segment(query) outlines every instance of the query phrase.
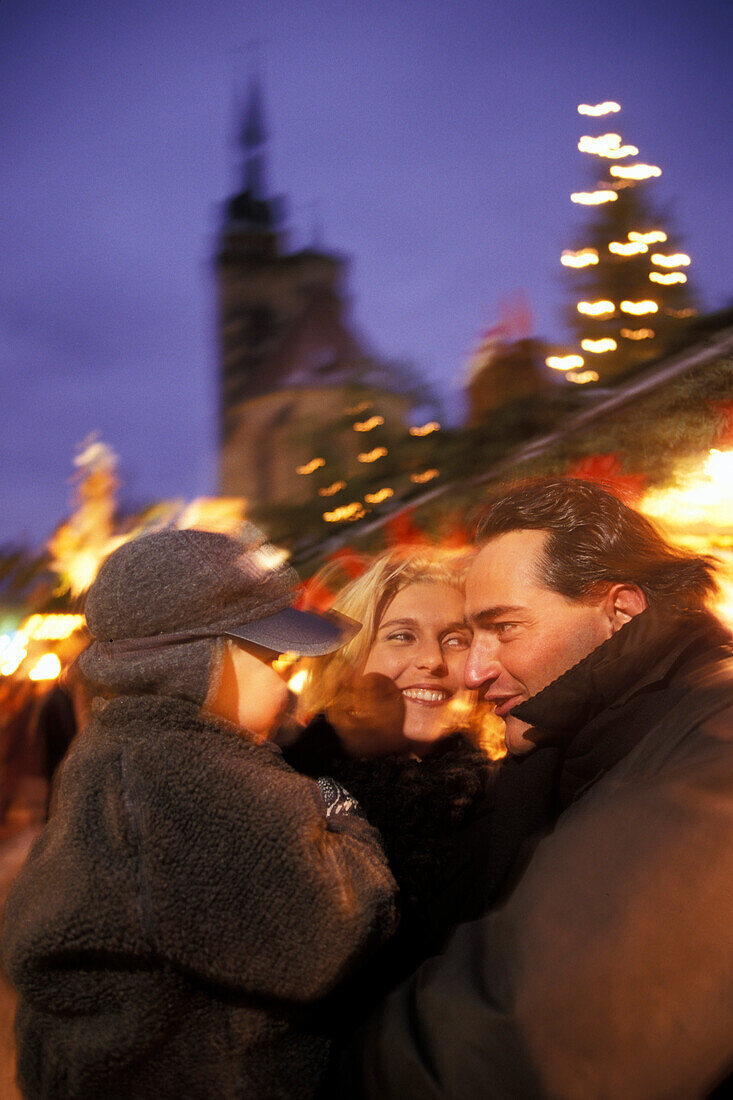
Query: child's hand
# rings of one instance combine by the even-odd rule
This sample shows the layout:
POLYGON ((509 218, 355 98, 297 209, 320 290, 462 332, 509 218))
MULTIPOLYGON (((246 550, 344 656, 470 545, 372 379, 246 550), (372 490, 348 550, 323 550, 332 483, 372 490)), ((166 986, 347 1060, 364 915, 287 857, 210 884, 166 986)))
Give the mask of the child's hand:
POLYGON ((370 673, 364 676, 355 677, 351 684, 345 686, 339 698, 327 711, 327 718, 336 731, 346 752, 353 757, 377 757, 403 749, 404 704, 401 693, 390 679, 378 673, 370 673))

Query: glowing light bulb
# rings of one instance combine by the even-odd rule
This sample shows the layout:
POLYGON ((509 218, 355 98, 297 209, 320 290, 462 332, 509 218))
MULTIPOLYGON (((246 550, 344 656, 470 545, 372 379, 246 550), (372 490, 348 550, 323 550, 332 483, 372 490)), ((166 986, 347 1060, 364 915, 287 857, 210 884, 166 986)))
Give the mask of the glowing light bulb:
POLYGON ((616 341, 611 338, 603 338, 598 340, 588 339, 581 340, 581 347, 585 350, 594 353, 602 353, 608 351, 615 350, 618 346, 616 341))
POLYGON ((318 490, 319 495, 325 497, 332 496, 346 487, 346 482, 342 480, 339 480, 326 487, 322 488, 318 490))
POLYGON ((59 675, 61 671, 61 665, 58 657, 53 653, 46 653, 40 657, 36 664, 29 672, 29 679, 36 681, 46 681, 55 680, 59 675))
POLYGON ((313 459, 308 463, 304 465, 296 467, 296 472, 300 475, 309 475, 319 468, 325 466, 325 459, 318 457, 313 459))
POLYGON ((614 241, 609 243, 608 248, 609 252, 624 256, 628 256, 646 253, 648 250, 648 245, 640 241, 634 242, 618 242, 614 241))
POLYGON ((665 285, 682 284, 687 282, 687 275, 681 272, 673 272, 665 274, 657 272, 651 272, 648 277, 650 281, 660 284, 665 285))
POLYGON ((599 380, 599 376, 597 372, 593 370, 585 370, 587 371, 577 372, 571 371, 565 377, 570 381, 577 384, 585 384, 599 380))
POLYGON ((592 248, 586 248, 577 251, 567 250, 563 251, 561 258, 561 263, 565 266, 576 268, 581 268, 586 266, 598 264, 599 259, 597 250, 592 248))
POLYGON ((670 267, 690 266, 691 261, 689 255, 680 253, 669 255, 665 255, 661 253, 653 253, 650 260, 657 265, 669 268, 670 267))
POLYGON ((584 365, 584 359, 580 356, 576 354, 570 354, 563 356, 550 356, 545 361, 547 366, 555 370, 565 371, 584 365))
POLYGON ((421 437, 426 436, 440 429, 440 424, 434 420, 421 426, 414 426, 409 429, 409 434, 416 437, 421 437))
POLYGON ((355 422, 353 425, 353 430, 359 432, 368 432, 379 426, 384 424, 384 417, 376 415, 364 421, 360 422, 355 422))
POLYGON ((644 233, 637 231, 629 231, 628 236, 629 240, 649 244, 665 242, 667 239, 667 234, 660 230, 655 230, 644 233))
POLYGON ((388 452, 387 448, 383 447, 376 447, 372 451, 359 453, 357 457, 359 462, 366 463, 371 463, 386 455, 388 452))
POLYGON ((582 314, 590 316, 607 316, 613 314, 615 310, 614 304, 607 300, 601 300, 594 302, 590 302, 582 301, 577 304, 577 311, 582 314))
POLYGON ((577 110, 579 114, 594 117, 599 117, 606 114, 615 113, 621 110, 620 105, 613 101, 606 101, 596 105, 590 105, 584 104, 578 105, 577 110))
POLYGON ((613 165, 610 169, 611 175, 620 179, 635 180, 642 180, 655 177, 659 177, 662 173, 660 168, 652 165, 638 164, 625 166, 613 165))
POLYGON ((647 328, 643 328, 635 330, 625 328, 620 329, 620 335, 626 339, 636 340, 649 339, 653 338, 655 334, 654 330, 647 328))
POLYGON ((367 493, 364 498, 366 503, 373 504, 377 504, 393 496, 394 492, 392 488, 385 487, 373 493, 367 493))
POLYGON ((572 193, 570 197, 573 203, 585 205, 597 205, 617 200, 618 196, 614 191, 602 189, 592 192, 580 192, 572 193))
POLYGON ((658 304, 650 300, 644 300, 636 302, 626 300, 621 302, 620 307, 623 312, 635 315, 641 315, 649 313, 654 313, 658 312, 658 304))

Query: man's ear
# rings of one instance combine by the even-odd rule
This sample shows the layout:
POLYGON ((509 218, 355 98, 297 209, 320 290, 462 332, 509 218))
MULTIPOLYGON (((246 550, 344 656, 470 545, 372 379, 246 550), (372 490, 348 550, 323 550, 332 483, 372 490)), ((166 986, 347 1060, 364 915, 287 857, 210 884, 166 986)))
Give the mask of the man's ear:
POLYGON ((617 584, 611 587, 606 595, 604 607, 610 623, 612 632, 614 633, 636 616, 647 608, 647 600, 642 590, 637 585, 617 584))

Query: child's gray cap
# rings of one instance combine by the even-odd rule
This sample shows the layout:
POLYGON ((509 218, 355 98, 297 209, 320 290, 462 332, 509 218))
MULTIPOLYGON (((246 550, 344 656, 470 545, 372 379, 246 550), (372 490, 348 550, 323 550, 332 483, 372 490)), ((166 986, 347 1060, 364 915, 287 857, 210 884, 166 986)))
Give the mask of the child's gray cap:
POLYGON ((136 538, 118 548, 103 565, 86 598, 85 612, 90 633, 112 654, 142 652, 205 638, 228 637, 247 641, 276 652, 292 652, 302 655, 321 655, 335 650, 355 636, 361 625, 336 613, 320 614, 293 608, 298 575, 285 561, 285 553, 270 544, 256 527, 246 523, 239 538, 211 531, 168 529, 136 538))

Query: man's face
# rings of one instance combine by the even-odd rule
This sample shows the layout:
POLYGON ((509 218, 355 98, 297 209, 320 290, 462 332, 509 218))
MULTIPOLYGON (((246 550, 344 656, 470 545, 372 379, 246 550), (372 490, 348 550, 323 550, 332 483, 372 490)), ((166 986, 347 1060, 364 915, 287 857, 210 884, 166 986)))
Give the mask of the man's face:
POLYGON ((470 568, 466 589, 466 617, 474 632, 465 670, 466 686, 479 689, 484 698, 495 703, 497 713, 506 722, 506 743, 509 751, 516 755, 529 751, 534 743, 526 737, 529 726, 511 715, 510 710, 540 691, 612 635, 614 628, 605 607, 605 597, 591 603, 572 600, 547 588, 540 579, 539 559, 547 536, 545 531, 517 530, 497 536, 482 548, 470 568))

